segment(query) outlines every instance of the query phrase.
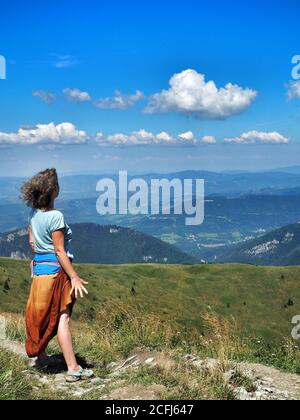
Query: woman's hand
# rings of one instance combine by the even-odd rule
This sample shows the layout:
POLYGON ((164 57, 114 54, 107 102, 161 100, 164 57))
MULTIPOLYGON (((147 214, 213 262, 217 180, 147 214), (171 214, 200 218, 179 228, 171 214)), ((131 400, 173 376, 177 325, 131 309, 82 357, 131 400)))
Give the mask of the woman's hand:
POLYGON ((84 297, 84 293, 87 294, 88 294, 88 290, 83 286, 89 284, 83 280, 78 276, 75 276, 71 278, 72 288, 70 295, 72 295, 74 291, 76 300, 78 297, 78 292, 80 295, 82 299, 84 297))

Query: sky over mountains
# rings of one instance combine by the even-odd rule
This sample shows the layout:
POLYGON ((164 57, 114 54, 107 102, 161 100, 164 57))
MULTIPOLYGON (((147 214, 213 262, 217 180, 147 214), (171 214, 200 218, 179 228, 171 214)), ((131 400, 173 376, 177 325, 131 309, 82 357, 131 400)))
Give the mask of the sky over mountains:
POLYGON ((0 150, 1 156, 0 175, 28 175, 46 166, 55 166, 62 172, 96 170, 103 171, 124 169, 137 171, 158 170, 174 171, 186 169, 234 170, 239 169, 261 170, 284 166, 297 165, 300 148, 299 128, 300 112, 300 59, 298 18, 300 10, 299 2, 291 0, 288 7, 284 1, 242 2, 214 0, 208 3, 189 0, 183 4, 179 1, 123 2, 117 0, 107 3, 90 0, 74 3, 68 0, 47 2, 38 5, 32 0, 26 3, 16 0, 2 6, 0 20, 1 54, 5 57, 7 65, 7 80, 0 80, 0 150))

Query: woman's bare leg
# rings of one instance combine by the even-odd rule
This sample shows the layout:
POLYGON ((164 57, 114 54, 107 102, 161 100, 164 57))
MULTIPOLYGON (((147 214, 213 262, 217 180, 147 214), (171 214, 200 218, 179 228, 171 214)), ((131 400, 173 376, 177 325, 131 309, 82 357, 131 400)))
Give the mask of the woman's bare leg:
POLYGON ((70 316, 68 312, 66 312, 61 314, 58 329, 57 339, 63 354, 66 363, 69 371, 79 371, 79 367, 77 363, 76 358, 74 353, 72 339, 69 325, 70 321, 70 316))

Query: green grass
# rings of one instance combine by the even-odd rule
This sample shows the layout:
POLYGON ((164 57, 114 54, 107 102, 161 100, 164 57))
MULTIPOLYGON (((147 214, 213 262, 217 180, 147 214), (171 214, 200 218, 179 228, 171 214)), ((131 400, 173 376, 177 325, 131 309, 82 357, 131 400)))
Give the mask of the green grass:
POLYGON ((45 387, 41 387, 37 380, 33 378, 28 369, 28 365, 26 360, 2 349, 1 348, 0 355, 0 401, 7 400, 68 400, 72 398, 69 394, 60 391, 58 392, 52 389, 45 387))
MULTIPOLYGON (((79 301, 74 312, 75 319, 94 319, 103 304, 118 300, 122 303, 136 305, 145 313, 155 313, 163 320, 171 320, 180 326, 180 331, 192 327, 202 329, 203 325, 202 315, 209 309, 227 319, 233 317, 237 320, 242 331, 247 337, 262 338, 270 344, 290 337, 292 328, 291 320, 294 315, 300 314, 300 300, 299 285, 300 267, 276 268, 228 264, 226 265, 163 266, 157 265, 130 265, 118 266, 84 265, 77 266, 80 275, 89 282, 89 298, 79 301), (294 300, 294 306, 285 306, 290 299, 294 300)), ((30 285, 28 262, 0 258, 0 311, 10 313, 22 313, 25 307, 30 285)))
POLYGON ((5 350, 1 349, 0 354, 0 401, 23 400, 68 400, 72 399, 72 395, 61 390, 57 391, 55 389, 45 385, 41 385, 33 373, 37 373, 29 370, 27 360, 21 357, 19 357, 5 350))
POLYGON ((243 387, 248 392, 255 392, 257 389, 252 380, 242 372, 238 370, 237 369, 234 373, 232 380, 231 378, 231 383, 236 387, 243 387))
POLYGON ((238 361, 242 361, 246 360, 250 362, 263 364, 274 367, 281 370, 293 373, 300 374, 300 357, 299 344, 291 340, 287 340, 280 344, 272 345, 263 341, 251 343, 246 347, 235 353, 234 358, 238 361))
POLYGON ((12 355, 5 351, 1 350, 0 355, 0 400, 16 400, 29 399, 32 388, 30 385, 23 372, 26 367, 23 359, 17 357, 12 355))
POLYGON ((166 400, 202 400, 207 399, 228 400, 235 399, 232 390, 224 379, 222 372, 208 373, 202 373, 196 368, 182 362, 173 366, 159 366, 151 367, 143 365, 135 370, 129 371, 125 378, 129 384, 140 384, 144 385, 161 384, 167 389, 161 397, 166 400))
MULTIPOLYGON (((300 298, 299 289, 300 267, 274 268, 228 264, 224 265, 131 265, 118 266, 80 265, 76 267, 80 275, 89 282, 89 296, 77 302, 74 312, 73 331, 76 351, 94 363, 96 371, 101 377, 107 375, 107 364, 125 357, 136 347, 143 347, 169 353, 178 364, 178 375, 173 371, 143 371, 140 375, 140 380, 164 384, 167 388, 166 399, 184 397, 232 399, 231 391, 220 377, 201 377, 202 385, 195 381, 195 387, 188 386, 187 378, 197 374, 179 361, 187 354, 195 354, 201 357, 217 357, 224 367, 227 360, 258 362, 291 372, 300 373, 300 353, 297 343, 291 340, 292 317, 300 313, 300 298), (286 306, 290 298, 294 301, 294 306, 286 306)), ((0 313, 9 314, 8 335, 14 340, 24 341, 24 325, 22 319, 30 287, 30 279, 27 261, 16 261, 9 259, 0 259, 0 313)), ((239 377, 236 381, 250 387, 245 378, 239 377)), ((55 342, 51 346, 51 351, 59 350, 55 342)), ((50 393, 47 398, 57 398, 50 393)))

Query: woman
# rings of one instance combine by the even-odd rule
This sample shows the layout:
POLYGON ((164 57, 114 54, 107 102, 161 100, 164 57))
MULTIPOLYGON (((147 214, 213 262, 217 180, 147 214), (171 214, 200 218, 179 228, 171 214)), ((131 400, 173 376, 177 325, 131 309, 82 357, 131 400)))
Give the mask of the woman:
POLYGON ((75 301, 80 294, 81 298, 88 293, 85 287, 88 283, 80 278, 72 265, 73 256, 70 252, 71 230, 65 221, 62 213, 55 209, 55 200, 59 194, 59 186, 57 173, 55 169, 48 169, 37 174, 22 186, 22 198, 32 210, 30 218, 29 235, 29 242, 34 254, 32 265, 32 285, 26 311, 26 327, 27 331, 26 350, 29 357, 36 357, 39 365, 46 366, 49 361, 46 350, 48 344, 56 335, 68 368, 66 379, 69 383, 93 377, 93 371, 82 369, 77 363, 73 348, 72 339, 69 327, 70 318, 75 301))

